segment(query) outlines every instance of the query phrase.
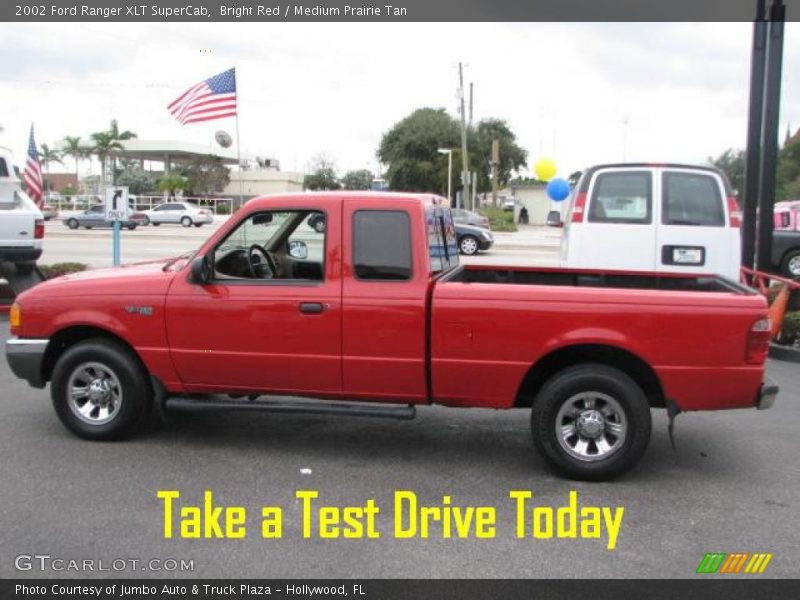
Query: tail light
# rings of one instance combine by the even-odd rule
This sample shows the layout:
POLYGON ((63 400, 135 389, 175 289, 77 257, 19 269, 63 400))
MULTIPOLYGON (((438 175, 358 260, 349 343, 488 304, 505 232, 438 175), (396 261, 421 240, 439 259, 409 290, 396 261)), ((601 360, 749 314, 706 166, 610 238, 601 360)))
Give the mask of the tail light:
POLYGON ((761 318, 753 323, 748 334, 746 346, 746 352, 745 359, 747 364, 754 364, 759 365, 764 363, 766 359, 771 337, 771 320, 768 318, 761 318))
POLYGON ((34 235, 34 239, 43 239, 45 231, 44 219, 36 219, 35 222, 34 235))
POLYGON ((571 222, 576 223, 583 222, 584 210, 586 202, 586 193, 578 193, 575 198, 573 205, 572 210, 571 222))
POLYGON ((729 213, 729 223, 730 227, 735 228, 739 228, 741 223, 741 213, 740 209, 736 200, 733 196, 728 196, 727 201, 729 213))

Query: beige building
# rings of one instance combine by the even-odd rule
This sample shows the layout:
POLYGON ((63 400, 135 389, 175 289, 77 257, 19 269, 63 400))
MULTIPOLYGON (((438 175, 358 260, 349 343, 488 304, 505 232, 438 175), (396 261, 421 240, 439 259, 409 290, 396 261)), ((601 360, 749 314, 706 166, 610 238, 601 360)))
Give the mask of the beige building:
POLYGON ((222 195, 237 197, 241 193, 245 198, 284 192, 297 192, 303 190, 303 173, 263 169, 256 170, 234 171, 230 173, 230 181, 222 193, 222 195))

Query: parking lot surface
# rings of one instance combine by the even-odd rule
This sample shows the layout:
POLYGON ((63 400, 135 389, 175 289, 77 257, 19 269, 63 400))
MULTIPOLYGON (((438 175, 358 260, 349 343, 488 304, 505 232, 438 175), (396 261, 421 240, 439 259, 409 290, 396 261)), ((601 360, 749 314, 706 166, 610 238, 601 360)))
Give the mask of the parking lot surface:
MULTIPOLYGON (((19 554, 46 554, 67 559, 173 558, 194 560, 193 577, 400 577, 404 578, 517 577, 692 577, 705 552, 773 552, 765 577, 795 577, 800 556, 798 432, 800 428, 800 377, 797 365, 771 361, 767 371, 783 389, 773 410, 761 412, 750 410, 679 415, 676 425, 676 450, 670 448, 664 411, 654 411, 653 439, 644 458, 632 472, 617 481, 599 484, 571 482, 554 477, 532 449, 527 411, 458 410, 439 407, 421 407, 415 420, 406 422, 334 417, 240 413, 184 415, 148 429, 128 442, 94 443, 77 440, 60 425, 50 405, 48 390, 35 390, 13 377, 4 360, 0 361, 0 512, 0 577, 90 576, 104 573, 16 571, 13 563, 19 554), (293 495, 299 489, 314 489, 331 505, 361 504, 371 497, 390 513, 393 490, 414 490, 422 502, 439 506, 447 494, 454 505, 495 506, 499 517, 495 539, 394 539, 387 530, 380 539, 336 540, 302 539, 299 504, 293 495), (535 504, 565 506, 570 489, 578 492, 580 505, 623 506, 625 510, 616 550, 607 551, 605 540, 516 538, 510 490, 532 490, 535 504), (179 490, 185 498, 199 504, 205 489, 213 490, 217 503, 246 507, 252 517, 246 539, 200 540, 163 539, 162 507, 156 498, 156 490, 179 490), (283 539, 261 539, 258 523, 261 505, 284 506, 283 539)), ((0 342, 8 336, 8 323, 0 320, 0 342)), ((124 576, 166 576, 158 573, 131 571, 124 576)))

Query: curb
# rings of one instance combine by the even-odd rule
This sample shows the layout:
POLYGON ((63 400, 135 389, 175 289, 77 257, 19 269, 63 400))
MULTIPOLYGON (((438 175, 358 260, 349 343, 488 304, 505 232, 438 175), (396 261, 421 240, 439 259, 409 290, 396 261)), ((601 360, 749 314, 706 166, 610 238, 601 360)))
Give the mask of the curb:
POLYGON ((800 348, 798 348, 771 343, 769 347, 768 354, 769 358, 789 362, 800 363, 800 348))

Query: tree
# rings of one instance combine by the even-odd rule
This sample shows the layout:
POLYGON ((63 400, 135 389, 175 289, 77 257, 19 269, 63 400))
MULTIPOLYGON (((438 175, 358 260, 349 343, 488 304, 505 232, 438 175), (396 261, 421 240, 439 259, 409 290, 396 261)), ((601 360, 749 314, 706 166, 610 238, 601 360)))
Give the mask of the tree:
POLYGON ((779 152, 778 157, 778 163, 776 171, 776 200, 783 200, 800 198, 800 137, 789 140, 779 152))
POLYGON ((187 185, 187 180, 184 176, 177 174, 170 174, 168 175, 164 175, 158 182, 158 189, 161 191, 167 191, 170 199, 174 199, 175 195, 177 191, 186 189, 187 185))
POLYGON ((69 156, 74 160, 75 166, 76 181, 79 187, 80 178, 79 175, 79 161, 87 155, 87 150, 81 146, 81 136, 65 136, 64 141, 63 156, 69 156))
POLYGON ((371 189, 372 185, 373 176, 372 172, 366 169, 348 171, 341 180, 342 187, 347 190, 367 190, 371 189))
MULTIPOLYGON (((390 189, 408 191, 425 191, 445 194, 447 190, 448 157, 438 152, 439 148, 460 148, 460 131, 458 123, 446 113, 445 109, 419 108, 393 126, 382 138, 376 154, 381 163, 388 165, 386 176, 390 189)), ((459 184, 458 169, 454 169, 453 189, 457 189, 459 184)), ((460 165, 460 152, 453 151, 453 165, 460 165)))
POLYGON ((122 145, 112 137, 111 133, 107 131, 94 132, 90 135, 93 145, 90 151, 91 155, 97 156, 101 166, 101 181, 104 186, 106 181, 107 162, 113 151, 122 149, 122 145))
POLYGON ((41 145, 38 151, 40 164, 44 167, 45 172, 49 173, 49 164, 55 162, 63 164, 63 162, 60 154, 57 150, 49 148, 48 144, 41 144, 41 145))
POLYGON ((725 173, 731 185, 736 192, 741 195, 744 191, 745 157, 745 151, 729 148, 716 158, 707 158, 708 162, 725 173))
POLYGON ((210 194, 222 192, 230 180, 230 171, 223 164, 220 158, 210 155, 195 158, 182 169, 181 173, 186 179, 186 185, 183 189, 190 195, 203 196, 210 194))
POLYGON ((311 167, 311 173, 304 176, 304 188, 310 190, 337 190, 341 187, 337 177, 334 162, 324 155, 319 155, 312 160, 311 167))
POLYGON ((153 174, 143 169, 138 161, 122 159, 120 162, 122 168, 117 170, 115 177, 116 185, 127 186, 131 194, 140 195, 151 191, 156 188, 156 179, 153 174))
POLYGON ((508 184, 513 171, 517 171, 526 164, 527 152, 516 143, 516 138, 505 120, 489 118, 480 121, 475 129, 468 147, 468 155, 471 169, 477 173, 478 179, 477 187, 479 192, 485 192, 491 190, 492 186, 491 177, 491 152, 493 139, 499 140, 498 186, 503 187, 508 184))

